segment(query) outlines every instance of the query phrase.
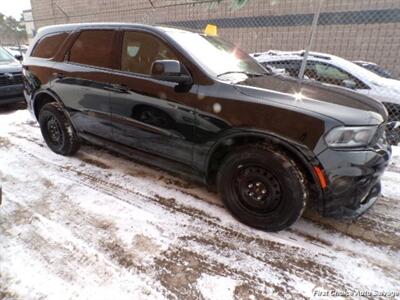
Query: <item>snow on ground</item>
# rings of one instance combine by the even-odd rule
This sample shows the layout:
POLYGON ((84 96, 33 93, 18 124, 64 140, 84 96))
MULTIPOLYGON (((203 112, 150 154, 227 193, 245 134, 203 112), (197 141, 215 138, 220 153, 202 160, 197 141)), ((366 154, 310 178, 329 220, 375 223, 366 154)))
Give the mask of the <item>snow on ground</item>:
POLYGON ((369 291, 398 292, 400 284, 400 222, 400 149, 394 149, 393 160, 383 179, 383 196, 367 214, 355 221, 338 221, 322 219, 310 211, 290 229, 277 233, 267 233, 249 228, 239 223, 224 209, 217 196, 202 187, 132 161, 93 146, 83 146, 76 156, 67 158, 54 154, 46 147, 37 125, 26 110, 8 111, 0 113, 0 183, 3 188, 3 203, 0 209, 0 299, 191 299, 252 299, 311 298, 314 291, 363 292, 369 291))

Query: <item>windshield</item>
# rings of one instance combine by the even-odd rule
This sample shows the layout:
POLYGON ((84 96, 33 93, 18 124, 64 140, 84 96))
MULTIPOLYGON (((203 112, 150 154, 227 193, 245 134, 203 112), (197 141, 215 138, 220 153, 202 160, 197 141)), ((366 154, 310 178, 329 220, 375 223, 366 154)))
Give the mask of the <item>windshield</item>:
POLYGON ((205 69, 214 76, 220 76, 235 73, 244 73, 248 75, 256 75, 265 74, 266 70, 249 55, 237 47, 219 38, 210 36, 206 36, 195 33, 175 30, 166 32, 178 43, 205 69))
POLYGON ((385 80, 384 78, 371 71, 352 62, 341 58, 337 58, 337 61, 339 61, 342 68, 349 73, 359 78, 360 80, 365 81, 375 82, 378 83, 383 81, 381 80, 385 80))
POLYGON ((0 63, 10 63, 14 61, 14 59, 7 51, 2 48, 0 48, 0 63))
POLYGON ((389 70, 384 69, 384 68, 377 65, 369 64, 365 64, 357 63, 357 65, 359 65, 365 68, 370 71, 371 71, 380 76, 391 79, 395 79, 389 70))

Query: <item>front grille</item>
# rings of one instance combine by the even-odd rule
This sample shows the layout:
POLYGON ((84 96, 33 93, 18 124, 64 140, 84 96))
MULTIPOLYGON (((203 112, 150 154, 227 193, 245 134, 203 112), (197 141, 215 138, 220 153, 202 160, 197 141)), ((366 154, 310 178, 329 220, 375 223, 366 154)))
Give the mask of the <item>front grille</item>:
POLYGON ((10 85, 21 84, 22 82, 22 73, 20 72, 14 72, 12 73, 0 73, 0 86, 6 86, 10 85))

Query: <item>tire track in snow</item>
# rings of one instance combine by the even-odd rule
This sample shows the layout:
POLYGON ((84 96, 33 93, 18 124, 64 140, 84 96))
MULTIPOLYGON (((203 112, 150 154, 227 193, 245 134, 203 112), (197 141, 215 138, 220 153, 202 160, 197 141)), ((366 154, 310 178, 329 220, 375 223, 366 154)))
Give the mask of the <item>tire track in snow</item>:
MULTIPOLYGON (((395 208, 400 205, 399 201, 390 200, 389 210, 381 206, 388 203, 388 197, 381 197, 373 207, 363 216, 355 220, 337 220, 321 217, 317 214, 311 211, 305 212, 305 217, 318 224, 342 233, 349 236, 369 242, 380 244, 385 244, 400 248, 400 211, 395 208)), ((218 196, 213 194, 198 192, 199 188, 204 191, 205 187, 198 187, 196 192, 191 191, 187 188, 194 186, 187 182, 185 187, 185 181, 174 177, 171 175, 167 174, 157 176, 158 181, 164 183, 163 185, 171 189, 171 186, 178 191, 187 195, 207 202, 213 205, 218 205, 223 207, 219 199, 214 199, 218 196)), ((105 169, 110 169, 111 167, 95 157, 95 156, 84 154, 80 155, 86 163, 105 169)), ((142 170, 138 172, 132 171, 128 172, 131 176, 136 177, 140 176, 149 178, 158 172, 154 170, 148 170, 142 166, 142 170)), ((35 139, 27 138, 28 141, 35 142, 35 139)), ((17 135, 18 138, 24 139, 25 136, 17 135)), ((120 159, 127 160, 124 156, 120 159)), ((105 151, 111 156, 108 151, 105 151)), ((137 163, 132 164, 137 165, 137 163)))
MULTIPOLYGON (((238 282, 235 291, 236 295, 248 296, 280 298, 289 293, 303 298, 305 291, 316 285, 341 290, 363 290, 371 287, 368 283, 345 274, 346 269, 358 268, 361 273, 371 268, 386 281, 387 286, 397 286, 399 269, 382 258, 370 259, 376 250, 373 245, 360 241, 361 246, 373 252, 368 254, 344 245, 341 249, 319 236, 328 232, 319 226, 317 236, 307 228, 311 224, 304 221, 290 230, 277 234, 265 234, 250 229, 232 220, 225 211, 212 200, 202 204, 201 197, 185 195, 186 190, 171 180, 173 192, 163 181, 162 172, 146 172, 147 182, 140 178, 140 174, 133 174, 122 177, 117 174, 121 171, 107 168, 108 164, 94 158, 99 151, 83 152, 84 160, 89 165, 81 165, 76 159, 57 157, 44 147, 39 138, 35 138, 35 134, 25 137, 30 128, 24 125, 9 141, 14 149, 18 149, 20 160, 16 168, 17 175, 30 162, 40 165, 40 169, 53 174, 55 178, 47 178, 45 173, 41 174, 42 186, 49 189, 50 195, 66 191, 61 188, 60 181, 72 183, 94 196, 91 204, 80 203, 78 198, 73 204, 56 199, 54 203, 59 209, 47 210, 45 202, 40 209, 45 212, 40 218, 49 213, 57 220, 68 223, 66 227, 78 241, 96 251, 120 273, 144 274, 152 287, 171 299, 202 294, 196 287, 196 283, 202 274, 226 276, 238 282), (111 206, 121 207, 130 212, 154 213, 160 220, 149 221, 147 226, 153 226, 162 237, 153 237, 150 243, 165 247, 150 255, 151 259, 144 262, 138 250, 121 239, 121 228, 115 228, 114 221, 122 226, 120 220, 105 215, 99 216, 92 208, 97 205, 96 195, 110 200, 110 211, 115 210, 111 206), (158 191, 150 191, 145 187, 153 174, 160 174, 153 183, 158 191), (125 180, 131 181, 132 185, 123 184, 125 180), (178 281, 177 274, 183 274, 178 281)), ((76 260, 83 263, 81 270, 89 267, 82 254, 77 254, 76 260)), ((9 178, 6 186, 15 187, 21 177, 9 178)), ((338 235, 337 230, 331 229, 339 238, 348 243, 354 239, 338 235)), ((111 165, 125 164, 127 160, 114 158, 111 165)), ((50 245, 57 241, 43 234, 44 242, 50 245)), ((40 186, 30 186, 30 192, 34 193, 40 186)), ((46 246, 44 251, 52 253, 52 248, 46 246)), ((21 201, 21 197, 14 194, 14 200, 21 201)), ((18 190, 23 193, 24 187, 21 183, 18 190)), ((22 213, 23 220, 31 219, 22 213)), ((26 248, 30 239, 26 239, 26 248)), ((384 284, 377 282, 378 287, 384 284)), ((8 156, 5 151, 1 155, 8 156)))
MULTIPOLYGON (((111 182, 103 180, 90 174, 84 172, 78 168, 78 170, 72 169, 70 165, 65 167, 56 165, 55 166, 64 170, 63 175, 69 174, 66 178, 73 180, 79 179, 77 183, 86 185, 87 187, 96 189, 100 192, 108 194, 130 204, 137 205, 135 202, 138 196, 161 205, 172 212, 178 212, 187 214, 191 217, 195 217, 200 219, 213 227, 219 227, 221 231, 219 238, 224 235, 232 229, 219 225, 220 220, 211 218, 203 212, 195 211, 193 214, 193 209, 188 209, 177 204, 173 199, 167 199, 157 196, 153 198, 143 194, 111 182)), ((264 263, 272 264, 273 261, 279 260, 283 255, 289 264, 289 272, 297 276, 305 278, 309 280, 317 280, 320 278, 331 278, 331 282, 327 283, 329 287, 349 290, 353 287, 340 285, 343 279, 337 276, 335 271, 331 270, 325 266, 319 265, 313 270, 314 261, 310 260, 290 262, 294 258, 290 257, 286 257, 282 253, 282 249, 278 247, 275 251, 278 255, 271 260, 264 260, 260 257, 256 257, 251 253, 247 252, 246 255, 260 260, 264 263), (303 271, 306 265, 309 270, 303 271), (320 272, 321 266, 324 271, 320 272)), ((260 250, 274 248, 270 241, 266 244, 264 240, 261 244, 260 250)), ((232 232, 232 235, 225 236, 224 240, 230 239, 234 236, 240 236, 240 232, 232 232)), ((203 239, 197 238, 197 242, 202 239, 204 247, 204 241, 211 241, 220 240, 215 238, 203 239)), ((252 241, 254 238, 247 236, 241 237, 246 241, 252 241)), ((236 246, 234 243, 229 246, 230 250, 234 249, 236 246)), ((286 278, 281 282, 291 282, 290 278, 286 278)), ((44 161, 44 165, 48 165, 48 161, 44 161)), ((223 248, 222 245, 218 245, 218 249, 223 248)))

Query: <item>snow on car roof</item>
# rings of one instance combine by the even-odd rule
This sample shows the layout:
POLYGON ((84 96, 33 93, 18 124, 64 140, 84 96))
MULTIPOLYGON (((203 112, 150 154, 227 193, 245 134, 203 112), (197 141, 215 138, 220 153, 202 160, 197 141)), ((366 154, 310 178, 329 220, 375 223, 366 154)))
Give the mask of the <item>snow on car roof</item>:
MULTIPOLYGON (((292 57, 296 59, 300 57, 304 57, 306 50, 292 51, 268 50, 270 51, 255 53, 251 54, 252 56, 260 58, 260 59, 264 57, 277 57, 281 58, 283 55, 286 59, 288 57, 292 57)), ((308 56, 317 58, 325 60, 331 60, 334 56, 329 54, 317 52, 309 52, 308 56)))

